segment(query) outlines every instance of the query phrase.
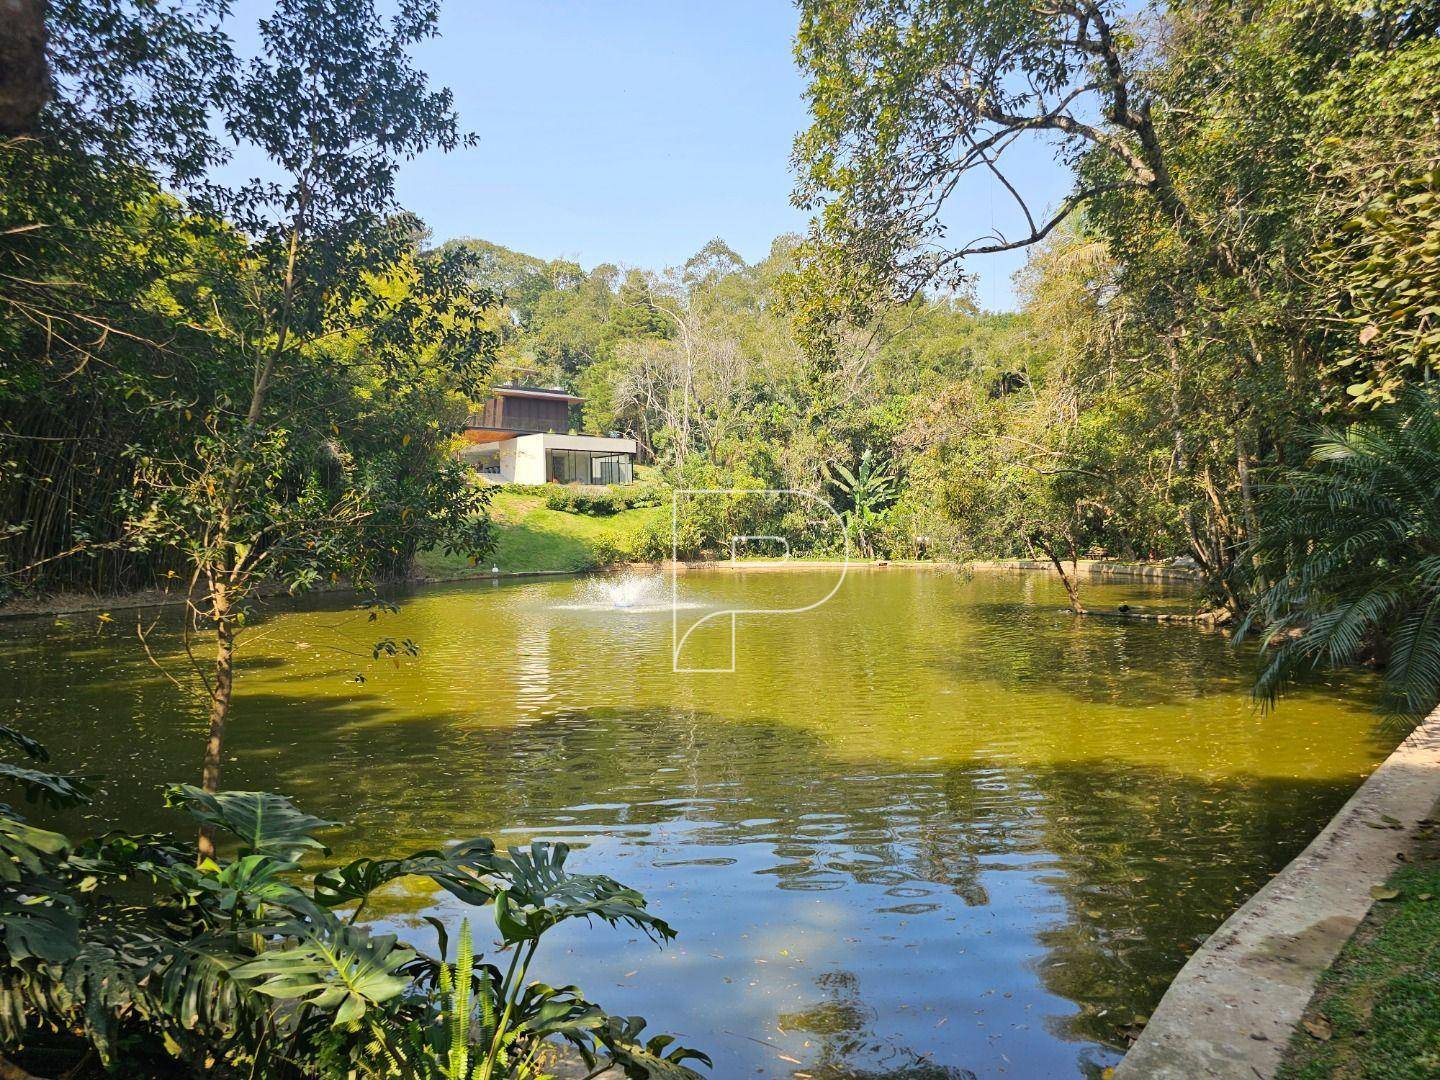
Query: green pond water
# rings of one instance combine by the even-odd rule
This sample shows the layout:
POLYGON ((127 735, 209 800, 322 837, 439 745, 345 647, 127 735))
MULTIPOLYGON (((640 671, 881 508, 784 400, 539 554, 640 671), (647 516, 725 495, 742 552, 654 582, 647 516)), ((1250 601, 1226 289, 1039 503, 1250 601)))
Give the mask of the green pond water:
MULTIPOLYGON (((737 618, 733 673, 675 673, 668 578, 654 591, 606 578, 433 587, 401 597, 402 611, 371 624, 335 597, 268 610, 243 639, 225 784, 282 791, 313 812, 349 823, 330 837, 336 858, 389 854, 479 834, 510 844, 540 837, 571 843, 576 867, 608 873, 643 890, 681 937, 663 951, 620 929, 568 926, 542 951, 539 978, 577 983, 614 1012, 639 1013, 715 1057, 715 1077, 1061 1077, 1094 1074, 1119 1059, 1130 1025, 1150 1011, 1190 951, 1254 890, 1298 852, 1394 744, 1370 711, 1372 687, 1363 676, 1322 676, 1269 713, 1255 711, 1247 692, 1253 656, 1194 626, 1071 617, 1057 582, 1042 574, 965 575, 897 569, 852 572, 829 602, 804 613, 737 618), (369 646, 384 635, 417 641, 419 658, 372 662, 369 646)), ((154 671, 135 642, 133 612, 104 625, 91 615, 0 624, 0 697, 5 721, 45 739, 59 764, 107 777, 91 825, 122 818, 133 829, 183 826, 157 803, 162 782, 196 777, 204 724, 194 701, 154 671)), ((681 667, 730 667, 728 609, 800 608, 823 598, 836 580, 830 572, 713 573, 681 574, 675 623, 687 639, 681 667)), ((434 942, 422 913, 460 920, 458 903, 415 886, 386 896, 378 917, 416 942, 434 942)), ((1106 584, 1086 589, 1090 606, 1184 604, 1159 586, 1106 584)), ((163 617, 153 639, 159 656, 174 662, 179 644, 163 617)))

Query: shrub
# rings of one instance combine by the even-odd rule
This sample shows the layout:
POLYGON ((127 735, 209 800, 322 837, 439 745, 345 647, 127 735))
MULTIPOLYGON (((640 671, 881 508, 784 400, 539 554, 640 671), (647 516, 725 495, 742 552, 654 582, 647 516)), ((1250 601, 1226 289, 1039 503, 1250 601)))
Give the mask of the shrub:
MULTIPOLYGON (((169 836, 111 832, 82 843, 30 824, 8 805, 0 809, 0 1043, 14 1053, 39 1029, 65 1033, 92 1048, 106 1068, 114 1068, 123 1044, 126 1066, 156 1076, 167 1053, 196 1073, 270 1077, 410 1077, 503 1080, 538 1077, 537 1056, 550 1039, 571 1043, 592 1069, 610 1063, 629 1077, 697 1078, 685 1062, 709 1060, 662 1037, 642 1040, 643 1019, 613 1019, 575 989, 525 982, 543 933, 562 922, 581 918, 628 926, 663 944, 675 935, 667 924, 647 910, 643 896, 608 877, 569 872, 566 845, 538 842, 503 854, 483 837, 391 859, 364 858, 307 875, 299 859, 326 851, 315 834, 337 824, 305 813, 279 795, 253 792, 211 792, 175 784, 166 802, 234 839, 236 855, 195 865, 194 848, 169 836), (501 968, 474 954, 468 920, 462 924, 454 964, 447 963, 446 930, 438 923, 435 955, 400 944, 394 935, 374 934, 356 921, 374 892, 406 876, 423 878, 476 909, 488 909, 508 953, 501 968)), ((0 776, 54 809, 85 803, 88 787, 83 779, 0 762, 0 776)), ((47 759, 43 746, 2 726, 0 741, 39 763, 47 759)))
POLYGON ((551 485, 545 491, 546 506, 552 510, 596 516, 606 516, 637 507, 659 505, 662 497, 660 489, 654 485, 599 486, 571 486, 551 485))
POLYGON ((591 542, 593 568, 610 566, 631 561, 632 557, 628 544, 602 537, 591 542))

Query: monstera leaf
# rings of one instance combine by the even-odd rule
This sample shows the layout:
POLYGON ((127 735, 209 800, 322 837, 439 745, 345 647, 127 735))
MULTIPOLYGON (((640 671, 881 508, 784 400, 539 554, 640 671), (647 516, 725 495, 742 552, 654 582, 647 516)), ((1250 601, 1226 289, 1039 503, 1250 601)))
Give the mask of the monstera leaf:
POLYGON ((475 839, 453 845, 443 853, 431 850, 418 852, 396 859, 358 859, 344 866, 320 873, 314 879, 315 902, 327 907, 335 907, 346 903, 365 900, 370 894, 392 881, 409 876, 427 877, 466 903, 477 906, 490 902, 494 898, 496 887, 487 879, 510 871, 510 861, 496 854, 493 842, 487 839, 475 839))
POLYGON ((241 908, 253 912, 263 905, 282 907, 301 914, 318 916, 319 912, 310 897, 282 876, 296 869, 296 863, 280 861, 269 856, 252 854, 243 856, 224 866, 212 876, 202 875, 203 886, 212 890, 214 900, 219 910, 229 913, 241 908))
POLYGON ((104 1064, 113 1068, 118 1054, 119 1018, 122 1014, 147 1011, 148 993, 143 983, 150 971, 149 962, 155 954, 144 935, 133 941, 119 933, 96 932, 87 928, 87 938, 64 969, 61 986, 75 1004, 85 1030, 104 1064))
POLYGON ((442 857, 438 851, 422 851, 398 859, 377 859, 363 858, 316 875, 313 882, 314 898, 317 903, 328 908, 366 899, 374 891, 395 880, 409 876, 424 876, 433 867, 441 865, 442 857))
POLYGON ((645 910, 644 896, 603 875, 572 874, 563 868, 569 853, 568 845, 536 841, 529 849, 511 848, 509 855, 510 884, 497 890, 495 901, 495 921, 506 943, 533 940, 558 923, 573 918, 599 918, 611 924, 625 923, 642 931, 655 940, 670 940, 676 935, 667 923, 645 910))
POLYGON ((165 1012, 187 1030, 205 1030, 225 1034, 235 1029, 241 993, 248 988, 233 977, 234 970, 248 959, 238 932, 217 931, 178 941, 155 941, 156 959, 153 964, 155 988, 165 1012))
MULTIPOLYGON (((605 1047, 614 1063, 629 1080, 703 1080, 700 1074, 686 1065, 685 1061, 694 1061, 713 1068, 712 1060, 703 1052, 677 1045, 673 1036, 656 1035, 641 1043, 645 1021, 642 1017, 632 1016, 627 1018, 607 1017, 605 1025, 596 1032, 597 1038, 605 1047)), ((587 1063, 594 1069, 594 1059, 587 1054, 587 1063)))
POLYGON ((36 740, 25 735, 6 725, 0 725, 0 742, 6 742, 18 748, 32 759, 43 763, 49 760, 49 754, 45 746, 36 740))
POLYGON ((19 784, 29 802, 42 802, 54 809, 62 809, 87 803, 93 788, 86 778, 80 776, 49 773, 0 762, 0 777, 19 784))
POLYGON ((293 946, 276 948, 232 970, 233 978, 250 986, 254 991, 280 1000, 304 1002, 315 1008, 332 1013, 334 1027, 361 1019, 369 1006, 387 1001, 404 991, 411 983, 400 971, 416 957, 414 953, 398 946, 394 935, 371 936, 362 929, 331 920, 319 927, 306 926, 303 937, 293 946))
POLYGON ((553 987, 534 981, 524 988, 516 1004, 513 1031, 539 1038, 558 1036, 574 1041, 604 1026, 607 1018, 599 1007, 585 1000, 577 986, 553 987))
POLYGON ((11 895, 0 896, 0 928, 3 932, 6 949, 12 962, 32 957, 51 962, 63 962, 71 960, 80 948, 80 924, 73 904, 63 897, 31 897, 22 901, 11 895))
POLYGON ((31 826, 12 816, 0 815, 0 882, 15 884, 20 881, 22 869, 34 874, 41 873, 44 867, 43 856, 57 856, 69 849, 69 841, 63 835, 31 826))
POLYGON ((242 854, 264 855, 283 861, 294 861, 308 851, 327 851, 324 845, 312 836, 313 832, 340 824, 305 813, 284 797, 273 793, 232 791, 209 793, 190 785, 171 785, 166 791, 166 804, 173 807, 183 806, 199 821, 222 829, 237 837, 242 842, 242 854))

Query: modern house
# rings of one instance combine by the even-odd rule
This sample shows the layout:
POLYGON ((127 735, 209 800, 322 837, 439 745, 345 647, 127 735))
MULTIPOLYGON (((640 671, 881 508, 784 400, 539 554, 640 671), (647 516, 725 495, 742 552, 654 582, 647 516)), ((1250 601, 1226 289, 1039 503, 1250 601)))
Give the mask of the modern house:
POLYGON ((494 482, 534 485, 549 483, 606 485, 631 482, 637 445, 634 439, 615 435, 603 436, 571 433, 573 411, 584 399, 559 389, 513 385, 497 386, 483 408, 471 418, 463 434, 467 444, 460 457, 494 482))

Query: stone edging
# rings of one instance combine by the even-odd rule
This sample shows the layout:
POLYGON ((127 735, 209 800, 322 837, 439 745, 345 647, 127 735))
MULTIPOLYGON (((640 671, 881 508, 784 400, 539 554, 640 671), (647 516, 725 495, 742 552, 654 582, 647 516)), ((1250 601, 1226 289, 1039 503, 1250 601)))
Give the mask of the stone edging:
MULTIPOLYGON (((662 561, 658 563, 630 565, 655 567, 664 570, 776 571, 795 570, 838 570, 843 564, 851 571, 897 568, 945 571, 1040 571, 1054 575, 1056 571, 1051 563, 1044 561, 1020 560, 986 560, 967 562, 940 560, 852 560, 847 564, 838 559, 743 560, 736 562, 721 560, 662 561)), ((1158 564, 1083 559, 1074 564, 1074 574, 1092 580, 1107 580, 1111 579, 1153 581, 1195 585, 1200 579, 1198 572, 1189 568, 1158 564)))
POLYGON ((1428 818, 1440 797, 1440 711, 1438 707, 1372 774, 1306 849, 1241 907, 1196 951, 1173 981, 1141 1035, 1114 1072, 1113 1080, 1269 1080, 1279 1070, 1288 1044, 1319 979, 1373 905, 1370 887, 1384 883, 1399 864, 1399 853, 1412 850, 1419 822, 1428 818))

